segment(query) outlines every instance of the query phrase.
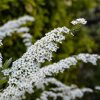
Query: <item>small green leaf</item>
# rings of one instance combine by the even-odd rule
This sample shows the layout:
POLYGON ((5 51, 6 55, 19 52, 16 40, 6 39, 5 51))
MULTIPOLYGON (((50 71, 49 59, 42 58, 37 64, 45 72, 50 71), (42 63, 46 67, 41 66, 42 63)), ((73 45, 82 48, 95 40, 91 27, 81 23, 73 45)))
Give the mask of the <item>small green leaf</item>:
POLYGON ((8 59, 10 60, 6 60, 3 66, 3 69, 7 69, 11 63, 12 62, 12 58, 8 59))
POLYGON ((0 85, 2 85, 7 82, 7 81, 6 77, 2 77, 4 78, 0 79, 0 85))

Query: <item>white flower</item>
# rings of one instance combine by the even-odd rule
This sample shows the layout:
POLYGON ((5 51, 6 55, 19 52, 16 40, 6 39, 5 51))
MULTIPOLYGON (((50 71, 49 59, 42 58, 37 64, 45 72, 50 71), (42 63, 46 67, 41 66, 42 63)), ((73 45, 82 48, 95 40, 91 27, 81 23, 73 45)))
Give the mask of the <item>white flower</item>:
MULTIPOLYGON (((20 18, 17 20, 10 21, 5 24, 2 27, 0 27, 0 36, 2 36, 2 40, 4 37, 6 37, 6 34, 7 36, 11 36, 12 33, 17 30, 17 32, 19 27, 21 27, 23 24, 26 24, 28 21, 34 21, 34 18, 30 16, 27 15, 20 18)), ((29 29, 23 28, 19 30, 19 32, 22 32, 22 30, 28 30, 29 29)), ((1 38, 1 37, 0 38, 1 38)))
MULTIPOLYGON (((27 27, 23 27, 21 26, 25 24, 29 21, 33 22, 34 20, 34 18, 30 16, 26 15, 27 16, 20 17, 19 19, 11 21, 8 21, 7 23, 0 27, 0 39, 2 40, 7 36, 12 36, 12 35, 14 32, 19 33, 26 33, 24 34, 28 33, 29 35, 28 31, 29 33, 29 28, 27 27)), ((30 38, 27 43, 25 41, 25 46, 28 47, 32 45, 31 40, 30 38)), ((0 44, 1 46, 1 42, 0 40, 0 44)), ((22 38, 23 38, 23 37, 22 36, 22 38)), ((24 41, 24 40, 23 39, 23 41, 24 41)))
POLYGON ((99 56, 95 54, 90 55, 92 54, 81 54, 83 53, 79 54, 76 58, 80 60, 81 60, 86 63, 89 62, 93 64, 94 65, 96 65, 97 59, 100 59, 100 56, 99 56))
POLYGON ((71 23, 74 25, 79 24, 86 24, 88 22, 83 18, 79 18, 75 20, 74 19, 71 23))

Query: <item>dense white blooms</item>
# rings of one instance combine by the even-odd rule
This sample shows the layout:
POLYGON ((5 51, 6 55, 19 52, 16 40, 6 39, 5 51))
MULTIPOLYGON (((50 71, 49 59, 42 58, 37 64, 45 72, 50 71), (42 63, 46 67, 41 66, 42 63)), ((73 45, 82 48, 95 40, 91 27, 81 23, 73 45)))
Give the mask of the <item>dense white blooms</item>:
POLYGON ((99 56, 95 54, 90 55, 92 54, 81 54, 83 53, 79 54, 79 55, 75 57, 80 60, 81 60, 86 63, 89 62, 93 64, 94 65, 96 65, 97 59, 100 59, 100 56, 99 56))
MULTIPOLYGON (((27 16, 24 16, 16 20, 10 21, 9 21, 1 27, 0 28, 0 39, 2 39, 6 37, 7 36, 11 36, 12 33, 16 31, 18 31, 18 30, 22 25, 27 23, 29 21, 34 21, 34 18, 30 16, 26 15, 27 16)), ((27 30, 25 28, 23 30, 27 30)), ((21 32, 22 30, 22 29, 20 30, 21 32)))
MULTIPOLYGON (((47 33, 43 38, 39 40, 33 45, 32 44, 30 41, 32 38, 32 36, 27 32, 29 31, 27 27, 23 27, 19 28, 20 26, 21 25, 26 23, 26 21, 33 21, 33 18, 28 16, 27 16, 23 18, 19 18, 17 21, 15 20, 11 22, 9 22, 2 27, 0 29, 0 36, 5 37, 4 33, 7 35, 15 31, 16 32, 23 32, 26 34, 22 34, 23 41, 28 48, 26 52, 27 53, 24 53, 22 57, 12 63, 12 67, 8 69, 2 70, 5 76, 8 75, 9 75, 8 85, 0 94, 0 100, 20 100, 25 99, 25 94, 26 92, 30 93, 30 94, 35 92, 34 89, 34 87, 39 88, 45 91, 42 92, 40 99, 45 100, 47 100, 47 97, 50 96, 54 98, 54 100, 56 100, 58 96, 62 97, 63 99, 64 100, 71 100, 76 98, 77 97, 81 98, 83 96, 84 92, 92 92, 92 90, 87 88, 83 89, 80 89, 75 86, 67 86, 63 84, 57 80, 53 78, 47 78, 47 76, 51 76, 60 72, 62 72, 66 69, 70 68, 71 66, 76 65, 78 60, 81 60, 86 63, 89 62, 95 65, 97 61, 97 59, 100 59, 100 56, 96 55, 87 54, 83 54, 75 55, 65 59, 61 60, 57 63, 55 63, 51 65, 45 66, 42 69, 41 67, 41 63, 44 63, 47 59, 49 62, 52 58, 52 53, 57 51, 58 47, 57 43, 62 43, 63 40, 65 40, 65 34, 71 34, 69 29, 66 27, 56 28, 50 32, 47 33), (54 84, 58 87, 52 88, 48 91, 44 90, 45 88, 43 87, 49 83, 54 84), (54 93, 57 91, 62 91, 59 93, 54 93), (2 30, 6 30, 4 31, 2 33, 2 30), (5 31, 8 30, 8 33, 5 31)), ((82 20, 77 20, 78 22, 83 23, 85 23, 80 21, 82 20)))
MULTIPOLYGON (((89 61, 87 62, 91 61, 89 59, 93 57, 97 58, 95 59, 96 61, 99 57, 100 56, 88 55, 91 57, 87 57, 87 54, 83 54, 82 55, 84 55, 84 59, 79 59, 81 58, 80 57, 79 55, 81 55, 81 54, 76 56, 70 57, 60 61, 60 62, 50 65, 47 66, 40 69, 39 66, 35 66, 37 65, 34 61, 34 65, 31 64, 31 66, 27 65, 29 66, 25 66, 25 65, 26 64, 28 63, 29 65, 28 61, 27 63, 24 62, 25 64, 22 66, 23 65, 20 65, 18 65, 18 62, 13 63, 15 64, 15 66, 12 67, 13 71, 11 78, 10 77, 8 84, 9 82, 10 87, 12 84, 16 84, 20 91, 19 94, 20 92, 25 93, 25 91, 29 92, 30 93, 34 92, 32 90, 32 83, 36 83, 33 85, 39 86, 37 87, 41 87, 43 84, 41 83, 47 82, 47 84, 49 79, 48 78, 46 82, 44 78, 47 76, 45 75, 50 75, 50 76, 54 73, 59 73, 57 72, 62 71, 66 68, 68 68, 72 65, 76 65, 77 61, 77 59, 82 60, 84 63, 84 60, 89 61), (17 78, 20 80, 15 79, 17 78), (38 85, 40 84, 41 86, 38 85), (37 67, 37 71, 36 69, 37 67), (24 69, 24 73, 23 71, 24 69), (17 67, 16 65, 17 64, 17 67), (18 70, 19 69, 21 70, 18 70)), ((57 85, 58 86, 60 87, 61 86, 65 88, 64 85, 63 85, 59 83, 54 82, 54 83, 53 82, 54 79, 51 79, 50 82, 57 85)), ((80 91, 81 90, 76 90, 72 92, 74 94, 72 95, 76 95, 75 93, 80 91)), ((79 93, 87 91, 91 92, 88 90, 83 90, 79 93)), ((20 60, 19 64, 20 64, 20 61, 22 63, 21 64, 23 63, 23 61, 21 61, 20 60)), ((65 89, 69 89, 68 87, 65 89)), ((73 96, 74 99, 75 96, 73 96)), ((7 93, 9 93, 8 91, 7 93)), ((10 93, 9 95, 11 95, 10 93)), ((91 60, 92 62, 92 59, 91 60)))
POLYGON ((94 65, 96 65, 97 59, 100 59, 100 56, 99 56, 95 54, 90 55, 92 54, 81 54, 83 53, 79 54, 79 55, 75 57, 80 60, 81 60, 86 63, 89 62, 93 64, 94 65))
POLYGON ((50 76, 55 73, 63 72, 65 68, 66 69, 69 68, 73 65, 76 65, 77 64, 77 60, 80 60, 86 63, 91 62, 89 63, 96 64, 97 59, 100 59, 100 56, 92 54, 79 54, 79 55, 73 56, 62 60, 57 63, 55 63, 51 65, 46 66, 40 69, 41 70, 37 73, 42 73, 43 76, 48 75, 50 76), (80 56, 81 55, 83 55, 81 59, 80 56))
POLYGON ((32 83, 35 82, 34 77, 37 81, 37 77, 33 76, 34 74, 40 70, 40 63, 42 63, 46 60, 51 60, 52 54, 52 52, 57 50, 58 48, 57 44, 55 43, 62 43, 60 42, 66 38, 63 35, 63 33, 69 33, 69 29, 65 27, 61 27, 63 28, 57 28, 46 34, 46 36, 42 38, 43 39, 37 41, 35 44, 28 48, 27 52, 19 59, 14 62, 13 63, 12 68, 8 71, 9 73, 7 73, 7 70, 1 71, 6 75, 8 75, 10 72, 8 84, 10 85, 2 92, 0 98, 1 96, 1 99, 5 100, 5 99, 7 96, 7 99, 6 100, 10 100, 11 99, 13 100, 13 95, 15 94, 15 97, 18 98, 22 98, 22 94, 23 96, 26 91, 29 93, 32 93, 33 92, 32 87, 32 83), (17 95, 13 92, 12 94, 10 91, 7 90, 11 88, 12 90, 12 86, 15 86, 15 91, 17 88, 18 92, 17 95))
MULTIPOLYGON (((14 84, 16 84, 16 85, 20 91, 20 92, 17 93, 21 93, 19 94, 24 93, 25 93, 25 91, 29 92, 30 93, 34 92, 32 90, 32 83, 37 83, 33 85, 35 85, 39 86, 40 82, 46 82, 46 81, 44 79, 46 76, 46 75, 50 75, 51 77, 51 74, 56 73, 60 72, 58 71, 63 71, 63 68, 68 68, 72 65, 75 65, 77 61, 77 58, 76 60, 74 59, 79 57, 75 56, 75 58, 73 57, 66 58, 65 60, 61 60, 61 61, 55 64, 47 66, 43 68, 39 69, 37 65, 38 70, 35 70, 35 68, 32 66, 34 66, 36 65, 31 66, 33 69, 29 67, 29 66, 28 64, 28 68, 25 66, 26 65, 20 67, 20 70, 17 69, 13 71, 11 78, 12 77, 11 79, 10 77, 8 84, 9 82, 10 87, 11 86, 14 84), (27 71, 26 74, 20 72, 23 71, 24 68, 24 71, 27 69, 27 71), (25 67, 27 68, 25 70, 25 67), (18 79, 18 80, 16 79, 17 77, 18 79), (60 66, 60 70, 59 68, 60 66)), ((77 94, 82 93, 87 90, 83 90, 81 91, 77 89, 78 90, 75 90, 71 92, 74 99, 76 95, 78 96, 76 97, 81 96, 77 94)), ((61 84, 55 82, 56 85, 60 87, 61 84)), ((87 56, 83 59, 88 59, 87 56)), ((53 83, 53 80, 50 80, 51 83, 53 83)), ((8 92, 7 93, 8 95, 12 95, 8 92)), ((21 97, 21 96, 22 95, 18 96, 21 97)), ((84 55, 85 57, 85 54, 84 55)), ((97 58, 98 60, 98 57, 97 58)), ((68 88, 67 89, 68 91, 68 88)))
POLYGON ((71 23, 74 25, 79 24, 86 24, 88 22, 83 18, 79 18, 75 20, 74 19, 71 23))
POLYGON ((69 33, 69 29, 65 27, 61 27, 63 28, 57 28, 53 30, 52 31, 47 33, 46 36, 39 40, 33 45, 29 48, 27 52, 21 57, 24 59, 26 59, 26 61, 32 59, 33 61, 36 60, 38 62, 44 62, 45 60, 49 60, 50 61, 52 57, 52 52, 56 51, 58 48, 57 43, 61 43, 63 39, 64 41, 65 37, 65 35, 64 37, 62 33, 69 33))
MULTIPOLYGON (((70 90, 68 92, 67 90, 63 88, 63 90, 61 87, 60 92, 58 91, 52 92, 54 91, 43 91, 40 97, 41 98, 35 99, 38 100, 48 100, 48 97, 52 97, 54 99, 52 100, 57 100, 58 97, 61 97, 62 99, 63 100, 75 100, 75 98, 82 98, 84 96, 84 92, 81 90, 85 88, 80 89, 76 87, 74 88, 73 88, 69 86, 70 90)), ((86 88, 88 89, 92 91, 92 89, 86 88)), ((89 91, 84 91, 87 92, 91 92, 89 91)), ((59 89, 58 87, 57 89, 59 89)), ((54 88, 54 90, 55 90, 55 89, 54 88)))
MULTIPOLYGON (((70 57, 60 61, 60 62, 50 65, 47 66, 40 69, 39 67, 39 63, 33 62, 33 65, 29 63, 31 60, 28 60, 29 62, 24 62, 24 58, 23 60, 21 59, 20 58, 18 63, 18 61, 15 61, 13 66, 12 68, 11 75, 9 81, 8 80, 9 85, 7 89, 12 86, 15 85, 18 90, 18 93, 21 95, 17 96, 19 95, 16 96, 16 94, 15 96, 21 99, 22 95, 23 92, 24 94, 26 90, 28 93, 32 93, 33 92, 32 87, 35 87, 31 85, 33 84, 31 83, 36 83, 33 85, 40 87, 42 87, 38 85, 40 84, 41 85, 44 83, 46 75, 52 76, 53 73, 58 73, 60 71, 62 72, 64 69, 69 68, 71 67, 69 66, 76 65, 78 59, 79 61, 79 59, 82 60, 84 63, 84 60, 77 57, 80 55, 80 54, 77 56, 70 57)), ((75 98, 77 94, 77 96, 78 97, 83 96, 83 94, 81 94, 82 93, 86 91, 91 92, 88 90, 81 90, 81 91, 77 89, 71 92, 73 98, 75 98), (80 93, 80 95, 78 95, 79 93, 80 93)), ((2 99, 5 100, 4 97, 3 97, 2 97, 5 93, 6 92, 7 92, 6 95, 7 93, 8 98, 7 96, 8 100, 9 100, 9 95, 11 96, 11 95, 15 95, 13 94, 11 92, 9 93, 8 90, 5 89, 5 90, 2 96, 1 94, 1 97, 4 98, 2 99)), ((84 54, 84 59, 85 59, 89 62, 87 55, 88 54, 84 54)), ((99 56, 95 56, 97 60, 99 57, 99 56)), ((59 86, 62 84, 56 83, 54 84, 57 84, 59 86)), ((50 80, 51 83, 54 81, 50 80)), ((61 92, 59 95, 62 94, 61 92)), ((92 56, 93 55, 89 56, 92 57, 92 56)), ((68 88, 67 89, 68 91, 68 88)))
POLYGON ((42 68, 34 74, 32 76, 33 78, 32 79, 35 84, 36 87, 37 85, 37 89, 39 87, 43 88, 43 85, 42 85, 44 81, 44 78, 47 76, 51 76, 56 73, 62 72, 66 69, 70 68, 72 66, 77 64, 77 60, 82 60, 84 62, 84 60, 86 60, 88 61, 84 63, 90 62, 92 63, 92 59, 91 58, 95 57, 96 62, 98 58, 99 60, 100 58, 100 56, 96 55, 98 56, 94 56, 94 53, 93 55, 89 55, 89 57, 87 57, 87 54, 83 54, 84 55, 84 59, 80 59, 79 56, 80 55, 81 55, 80 53, 79 55, 70 57, 62 60, 57 63, 55 63, 51 65, 46 66, 42 68))
POLYGON ((74 100, 76 97, 81 98, 82 98, 85 92, 93 92, 93 90, 89 88, 83 88, 79 89, 76 85, 73 85, 69 86, 65 85, 59 81, 54 78, 48 78, 44 80, 44 83, 47 84, 51 83, 52 84, 56 85, 56 87, 54 88, 52 88, 48 91, 46 91, 44 90, 41 95, 39 99, 36 100, 48 100, 48 97, 52 97, 54 99, 52 100, 57 100, 58 97, 61 97, 62 99, 63 100, 74 100))
MULTIPOLYGON (((29 21, 33 22, 34 20, 34 18, 30 16, 26 15, 27 16, 20 17, 19 19, 11 21, 9 21, 1 27, 0 28, 0 39, 2 40, 7 36, 12 36, 12 34, 16 32, 17 33, 22 33, 29 34, 28 31, 29 33, 29 28, 27 27, 23 27, 21 26, 25 24, 29 21)), ((23 34, 21 35, 23 39, 23 43, 25 43, 25 46, 28 47, 32 45, 31 38, 30 39, 29 35, 25 35, 24 39, 23 36, 23 34), (26 41, 27 40, 29 41, 26 41)), ((1 45, 1 40, 0 43, 1 45)))

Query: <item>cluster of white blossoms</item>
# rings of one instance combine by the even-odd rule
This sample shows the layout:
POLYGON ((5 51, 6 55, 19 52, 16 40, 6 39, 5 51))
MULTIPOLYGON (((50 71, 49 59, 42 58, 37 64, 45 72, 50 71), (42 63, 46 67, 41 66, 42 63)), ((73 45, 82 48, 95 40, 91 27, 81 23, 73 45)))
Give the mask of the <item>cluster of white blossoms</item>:
MULTIPOLYGON (((42 39, 38 40, 37 41, 34 45, 32 45, 29 43, 31 46, 27 49, 26 53, 24 53, 22 57, 12 63, 12 67, 8 69, 3 70, 4 76, 9 75, 8 86, 1 92, 0 93, 0 100, 20 100, 25 99, 25 94, 26 92, 30 93, 30 94, 35 92, 34 89, 35 86, 37 89, 41 89, 44 90, 42 95, 40 96, 40 100, 48 100, 46 99, 49 95, 52 97, 54 97, 54 100, 59 96, 60 96, 64 99, 62 100, 69 100, 79 97, 79 98, 83 96, 84 92, 92 92, 92 90, 87 88, 82 89, 78 89, 77 87, 73 89, 73 87, 71 86, 66 86, 55 79, 51 77, 51 78, 48 79, 48 76, 53 76, 53 74, 58 74, 56 73, 62 72, 66 69, 70 68, 72 66, 77 64, 78 60, 80 60, 86 63, 90 62, 91 63, 95 65, 98 58, 99 60, 100 58, 100 56, 96 55, 87 54, 83 54, 75 55, 59 61, 58 63, 55 63, 51 65, 45 66, 41 68, 41 63, 44 63, 47 59, 48 61, 52 60, 52 53, 57 51, 58 47, 57 43, 62 43, 63 40, 65 40, 65 35, 67 34, 71 34, 70 29, 69 30, 66 26, 62 27, 56 28, 50 32, 47 33, 42 39), (57 88, 51 88, 51 90, 53 91, 47 91, 45 90, 44 89, 44 85, 45 85, 48 83, 56 84, 57 88), (51 92, 54 91, 59 91, 57 90, 62 90, 62 93, 57 93, 51 92)), ((29 41, 29 39, 32 37, 28 34, 24 34, 23 36, 24 40, 23 42, 29 41), (28 36, 28 39, 27 38, 28 36)), ((22 31, 21 29, 20 31, 22 31)))
MULTIPOLYGON (((13 64, 11 71, 11 75, 9 77, 9 82, 8 80, 9 86, 4 90, 3 91, 0 96, 1 97, 0 99, 3 100, 20 100, 25 98, 25 92, 32 93, 35 91, 33 89, 35 85, 38 88, 44 89, 43 86, 44 82, 45 83, 51 82, 52 84, 56 84, 58 87, 59 85, 58 89, 59 87, 60 89, 60 85, 56 82, 53 82, 55 79, 49 79, 47 78, 46 80, 46 76, 51 76, 55 73, 57 73, 61 72, 65 69, 69 68, 73 65, 76 65, 78 59, 79 60, 83 60, 81 61, 86 62, 82 59, 77 57, 80 55, 81 55, 81 54, 79 54, 79 55, 70 57, 60 61, 57 63, 55 63, 51 65, 46 66, 42 68, 40 68, 40 64, 38 63, 35 62, 37 61, 30 62, 31 60, 28 62, 24 62, 24 59, 19 59, 19 63, 15 61, 13 64)), ((73 98, 74 99, 76 97, 80 96, 79 98, 82 97, 85 91, 85 88, 84 90, 78 89, 76 88, 75 90, 71 90, 64 92, 64 90, 62 91, 66 94, 65 97, 63 95, 63 98, 73 98), (66 96, 69 93, 71 93, 71 95, 66 96), (81 96, 79 95, 77 94, 80 93, 81 95, 81 96)), ((89 59, 94 57, 96 58, 96 62, 100 57, 100 56, 89 55, 89 57, 87 57, 87 54, 83 54, 82 53, 83 56, 84 55, 84 59, 85 59, 89 62, 91 61, 87 59, 89 59)), ((58 92, 58 94, 53 93, 53 95, 55 94, 57 99, 58 96, 59 98, 59 94, 58 92)), ((45 97, 44 96, 44 95, 39 99, 42 100, 40 99, 45 97)), ((91 92, 87 90, 86 90, 86 92, 91 92)), ((48 93, 52 93, 51 91, 48 93)), ((72 99, 68 99, 66 100, 70 100, 72 99)), ((64 93, 60 93, 61 94, 62 94, 64 93)), ((46 93, 42 93, 44 94, 46 93)))
POLYGON ((80 60, 81 60, 86 63, 89 62, 93 64, 94 65, 96 65, 97 59, 100 59, 100 56, 99 56, 95 54, 90 55, 92 54, 81 54, 83 53, 79 54, 76 58, 80 60))
MULTIPOLYGON (((19 18, 19 19, 16 20, 10 21, 7 22, 7 23, 0 27, 0 39, 3 40, 6 36, 12 36, 13 33, 25 33, 25 34, 29 34, 28 32, 29 32, 29 28, 28 27, 25 27, 21 25, 25 25, 27 22, 33 22, 35 19, 33 17, 27 15, 19 18)), ((27 39, 28 39, 28 42, 27 41, 25 42, 25 46, 28 47, 30 46, 30 44, 33 44, 31 43, 31 38, 29 37, 29 35, 25 35, 28 36, 27 39), (29 38, 29 39, 28 38, 29 38), (30 41, 29 41, 30 40, 30 41), (29 45, 28 45, 29 44, 29 45)), ((24 42, 26 40, 26 37, 25 38, 23 38, 23 34, 22 34, 22 37, 24 42), (25 40, 24 40, 25 39, 25 40)), ((30 35, 31 36, 31 35, 30 35)))
POLYGON ((28 48, 27 52, 19 59, 14 62, 13 63, 12 68, 10 69, 8 69, 1 71, 5 74, 3 75, 8 75, 9 73, 9 80, 8 82, 9 86, 2 92, 0 98, 1 96, 1 100, 10 100, 14 98, 14 99, 15 100, 15 98, 18 98, 18 100, 22 99, 23 97, 24 99, 24 95, 27 90, 28 93, 32 93, 33 91, 32 87, 33 82, 35 82, 34 78, 37 80, 38 75, 36 78, 35 78, 34 74, 40 70, 40 63, 42 63, 46 60, 51 60, 52 54, 52 52, 57 50, 58 48, 57 43, 61 43, 61 41, 65 39, 65 35, 64 37, 63 33, 69 33, 69 29, 65 27, 61 27, 63 28, 57 28, 53 30, 52 31, 47 33, 46 36, 36 42, 35 44, 28 48), (13 86, 16 91, 17 89, 16 94, 13 90, 13 93, 9 91, 8 91, 11 87, 11 90, 13 86))
POLYGON ((71 24, 75 25, 78 24, 86 24, 88 22, 83 18, 78 18, 78 19, 71 21, 71 24))
POLYGON ((100 59, 100 56, 96 55, 94 57, 94 53, 92 56, 92 54, 88 54, 88 56, 87 58, 87 54, 79 54, 79 55, 75 55, 71 57, 69 57, 65 59, 59 61, 59 62, 46 66, 42 68, 33 75, 34 79, 33 77, 33 81, 34 81, 36 86, 38 87, 36 88, 41 87, 42 89, 43 86, 42 85, 44 81, 44 78, 47 76, 52 76, 54 74, 58 74, 56 73, 62 72, 66 69, 70 68, 72 66, 76 65, 78 61, 79 60, 80 60, 85 63, 90 63, 95 64, 93 63, 94 61, 96 63, 97 60, 100 59), (81 56, 80 55, 84 55, 84 59, 79 57, 81 56), (93 62, 91 61, 93 60, 93 62), (95 58, 95 61, 94 60, 95 58))
POLYGON ((44 80, 44 84, 48 85, 50 83, 56 85, 56 87, 50 88, 51 89, 47 91, 45 90, 43 91, 40 97, 41 98, 35 99, 38 100, 48 100, 48 97, 52 97, 54 99, 52 100, 57 100, 58 97, 61 97, 62 99, 63 100, 74 100, 76 98, 82 98, 85 92, 93 92, 93 90, 89 88, 80 88, 82 89, 79 88, 75 85, 68 86, 62 83, 56 79, 54 78, 47 78, 44 80))

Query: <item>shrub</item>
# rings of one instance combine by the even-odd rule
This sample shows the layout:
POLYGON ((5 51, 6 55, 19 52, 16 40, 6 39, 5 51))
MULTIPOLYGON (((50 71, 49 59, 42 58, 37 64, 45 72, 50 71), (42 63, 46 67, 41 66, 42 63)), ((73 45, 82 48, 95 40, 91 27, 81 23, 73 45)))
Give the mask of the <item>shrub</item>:
POLYGON ((55 100, 59 98, 61 98, 64 100, 71 100, 77 98, 81 98, 85 92, 93 92, 93 89, 89 88, 79 88, 75 85, 68 86, 59 81, 55 78, 52 76, 55 74, 62 72, 66 69, 68 69, 72 66, 75 66, 78 62, 78 60, 82 61, 85 63, 91 63, 94 65, 98 64, 97 63, 97 60, 100 59, 100 56, 96 54, 80 53, 82 54, 74 55, 69 57, 59 61, 59 62, 49 65, 46 66, 46 65, 42 67, 42 64, 46 61, 51 61, 52 59, 53 52, 56 52, 59 47, 58 48, 58 44, 61 44, 64 39, 65 41, 65 35, 69 35, 70 34, 73 36, 74 33, 77 28, 79 28, 82 24, 86 24, 87 22, 84 18, 80 18, 72 21, 71 23, 74 25, 77 25, 77 27, 74 27, 75 29, 70 29, 64 26, 65 27, 59 27, 47 33, 46 34, 44 37, 34 43, 34 45, 30 42, 31 36, 29 33, 26 33, 30 30, 26 27, 21 27, 23 23, 24 24, 28 21, 33 21, 35 20, 31 17, 29 16, 25 16, 21 18, 20 18, 17 20, 11 21, 7 23, 3 26, 0 29, 1 40, 5 38, 7 36, 11 36, 13 32, 17 33, 21 33, 21 37, 23 38, 23 41, 27 47, 27 51, 18 59, 14 61, 12 61, 12 59, 7 60, 4 64, 2 64, 2 60, 3 58, 1 54, 0 56, 0 60, 1 80, 0 84, 2 89, 0 95, 0 99, 3 100, 21 100, 26 98, 27 93, 31 94, 36 92, 36 91, 40 89, 41 91, 40 99, 39 97, 35 97, 34 99, 39 100, 46 100, 50 98, 48 97, 52 97, 55 100), (50 86, 49 86, 46 88, 47 85, 52 85, 50 86), (4 84, 4 88, 3 86, 4 84))

